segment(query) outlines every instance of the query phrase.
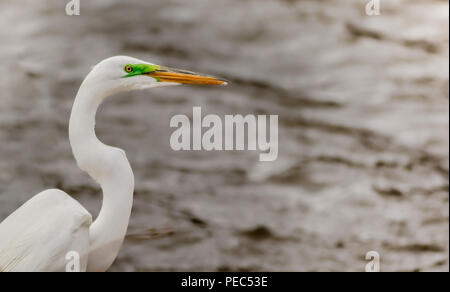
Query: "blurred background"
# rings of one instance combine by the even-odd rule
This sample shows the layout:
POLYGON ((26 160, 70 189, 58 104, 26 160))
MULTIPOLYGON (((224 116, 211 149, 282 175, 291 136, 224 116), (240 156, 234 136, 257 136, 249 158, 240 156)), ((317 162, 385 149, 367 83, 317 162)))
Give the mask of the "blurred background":
POLYGON ((449 271, 449 2, 435 0, 381 1, 381 15, 369 17, 365 13, 366 0, 213 0, 127 0, 81 0, 81 16, 65 16, 66 0, 0 0, 0 41, 0 221, 35 194, 47 188, 60 188, 72 195, 96 216, 102 202, 99 187, 76 166, 68 141, 67 132, 70 110, 79 85, 92 66, 104 58, 124 54, 159 64, 213 74, 232 81, 228 87, 181 87, 129 93, 108 99, 97 116, 97 135, 106 143, 126 150, 136 177, 135 201, 128 235, 120 254, 110 271, 364 271, 365 254, 372 249, 380 253, 382 271, 449 271), (192 106, 201 106, 204 114, 279 114, 279 157, 274 163, 259 162, 256 151, 220 152, 173 152, 169 146, 170 118, 176 114, 192 115, 192 106))

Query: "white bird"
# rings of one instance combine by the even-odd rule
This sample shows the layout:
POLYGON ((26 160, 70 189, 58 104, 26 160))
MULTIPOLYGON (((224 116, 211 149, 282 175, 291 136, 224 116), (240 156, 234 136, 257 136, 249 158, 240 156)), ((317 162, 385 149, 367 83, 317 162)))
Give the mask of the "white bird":
POLYGON ((90 213, 75 200, 63 191, 55 189, 46 190, 36 195, 13 213, 0 224, 0 271, 65 271, 68 264, 68 255, 78 255, 78 267, 80 271, 102 272, 108 270, 114 261, 122 245, 128 226, 133 202, 134 178, 132 170, 123 150, 103 144, 95 135, 95 118, 98 107, 108 97, 120 92, 179 84, 199 84, 222 85, 228 84, 223 80, 187 71, 172 69, 149 63, 131 57, 117 56, 105 60, 96 65, 81 84, 72 109, 69 126, 69 138, 73 154, 80 169, 88 173, 101 187, 103 194, 103 203, 97 219, 93 222, 90 213))

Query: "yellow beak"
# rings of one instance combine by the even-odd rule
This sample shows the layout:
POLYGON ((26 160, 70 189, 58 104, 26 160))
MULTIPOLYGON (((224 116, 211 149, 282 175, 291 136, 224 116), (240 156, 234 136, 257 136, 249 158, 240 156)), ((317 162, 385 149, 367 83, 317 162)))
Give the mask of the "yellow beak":
POLYGON ((166 67, 162 67, 159 69, 149 73, 145 73, 145 75, 149 76, 154 78, 160 82, 171 82, 183 84, 208 85, 227 85, 228 83, 226 80, 220 79, 216 77, 188 71, 176 69, 166 67))

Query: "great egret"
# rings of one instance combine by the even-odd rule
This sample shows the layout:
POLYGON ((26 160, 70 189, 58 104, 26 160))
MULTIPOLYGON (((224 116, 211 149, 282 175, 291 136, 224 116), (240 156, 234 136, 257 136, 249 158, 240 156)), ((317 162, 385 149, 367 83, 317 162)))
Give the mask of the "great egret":
POLYGON ((116 56, 105 60, 96 65, 81 84, 72 109, 69 126, 69 138, 73 153, 79 167, 99 183, 103 192, 103 203, 97 219, 92 224, 92 218, 88 211, 63 191, 55 189, 46 190, 36 195, 13 213, 0 224, 0 271, 64 271, 66 266, 66 254, 73 253, 79 255, 80 271, 104 272, 111 266, 117 255, 123 242, 129 222, 133 202, 134 180, 133 173, 124 151, 104 144, 95 135, 95 117, 98 107, 107 97, 120 92, 179 84, 195 84, 226 85, 225 81, 212 77, 191 72, 167 68, 130 57, 116 56))

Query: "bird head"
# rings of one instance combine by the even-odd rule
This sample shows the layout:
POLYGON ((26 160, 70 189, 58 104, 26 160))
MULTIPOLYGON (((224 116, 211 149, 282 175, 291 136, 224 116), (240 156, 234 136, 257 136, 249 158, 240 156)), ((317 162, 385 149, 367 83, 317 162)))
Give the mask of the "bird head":
POLYGON ((206 85, 227 85, 227 81, 211 76, 199 73, 183 70, 171 68, 154 64, 130 57, 122 56, 116 56, 104 60, 95 66, 89 75, 89 80, 103 85, 115 91, 127 91, 137 89, 142 89, 165 86, 185 84, 206 85))

